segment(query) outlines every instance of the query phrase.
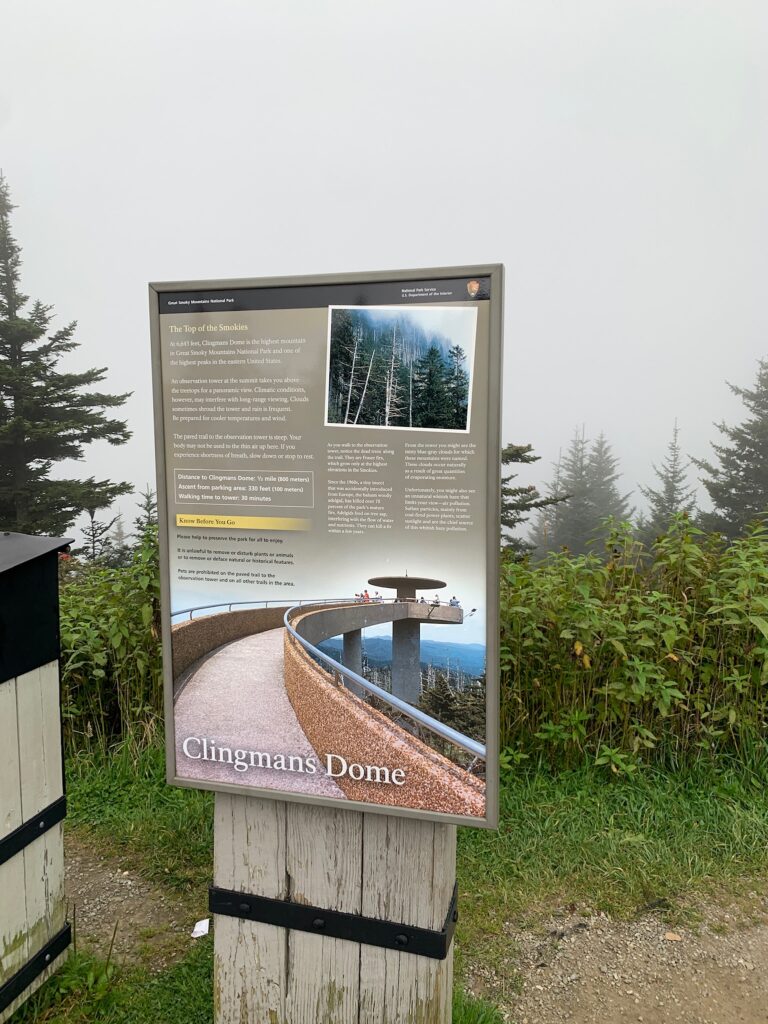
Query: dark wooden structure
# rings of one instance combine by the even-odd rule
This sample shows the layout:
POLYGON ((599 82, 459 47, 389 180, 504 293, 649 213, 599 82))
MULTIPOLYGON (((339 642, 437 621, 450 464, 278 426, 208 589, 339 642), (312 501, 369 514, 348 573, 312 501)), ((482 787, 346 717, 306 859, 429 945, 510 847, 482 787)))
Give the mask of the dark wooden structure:
POLYGON ((63 833, 65 806, 62 754, 59 660, 58 555, 70 543, 68 539, 31 536, 0 532, 0 1024, 8 1019, 64 958, 70 943, 70 928, 65 919, 63 833))

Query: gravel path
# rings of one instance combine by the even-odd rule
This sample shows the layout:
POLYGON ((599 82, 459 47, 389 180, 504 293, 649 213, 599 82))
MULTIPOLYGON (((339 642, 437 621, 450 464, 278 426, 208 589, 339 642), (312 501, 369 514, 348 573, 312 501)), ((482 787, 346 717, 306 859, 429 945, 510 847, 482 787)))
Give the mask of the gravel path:
MULTIPOLYGON (((78 949, 87 951, 104 960, 111 954, 114 961, 125 964, 141 964, 157 973, 185 954, 191 944, 190 933, 196 918, 173 897, 145 880, 135 870, 127 869, 113 856, 105 854, 102 846, 87 843, 65 830, 65 886, 68 918, 76 931, 78 949)), ((199 915, 205 916, 204 904, 199 915)))
POLYGON ((533 929, 506 928, 512 953, 507 964, 508 978, 478 969, 472 986, 503 1003, 505 1020, 518 1024, 719 1024, 764 1024, 768 1021, 768 899, 765 894, 752 891, 731 907, 702 903, 690 909, 699 923, 694 927, 671 927, 659 913, 647 913, 635 921, 617 922, 602 916, 587 917, 566 912, 541 920, 533 929), (516 984, 509 985, 510 976, 516 975, 516 984))
MULTIPOLYGON (((637 920, 616 922, 600 915, 581 915, 569 908, 539 919, 525 929, 508 925, 509 958, 496 972, 476 967, 469 976, 470 987, 500 1005, 505 1021, 521 1024, 764 1024, 768 1021, 768 882, 758 891, 745 891, 737 901, 700 903, 688 908, 699 923, 694 927, 670 926, 659 913, 647 913, 637 920)), ((192 942, 189 932, 196 917, 207 917, 204 901, 192 911, 96 846, 66 833, 66 886, 69 918, 77 920, 78 946, 106 958, 117 923, 113 956, 119 963, 141 963, 158 972, 186 953, 192 942)))
MULTIPOLYGON (((238 771, 230 764, 190 758, 183 751, 184 740, 189 737, 203 738, 219 747, 259 752, 269 755, 299 758, 317 757, 301 727, 285 692, 283 669, 284 628, 278 628, 243 638, 222 646, 204 657, 186 672, 175 706, 177 773, 184 778, 222 782, 344 799, 344 792, 320 769, 313 775, 306 772, 252 766, 245 771, 238 771)), ((201 752, 201 743, 192 741, 187 747, 193 755, 201 752)))

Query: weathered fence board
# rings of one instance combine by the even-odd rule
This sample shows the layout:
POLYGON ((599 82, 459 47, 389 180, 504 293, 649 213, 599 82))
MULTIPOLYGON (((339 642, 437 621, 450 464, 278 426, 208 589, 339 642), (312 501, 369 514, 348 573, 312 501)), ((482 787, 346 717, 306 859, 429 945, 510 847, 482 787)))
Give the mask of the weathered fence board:
MULTIPOLYGON (((0 684, 0 746, 2 761, 0 773, 0 839, 45 809, 63 795, 58 662, 55 661, 0 684)), ((59 822, 0 866, 0 986, 6 982, 63 928, 65 923, 63 825, 59 822)), ((66 952, 54 960, 16 1000, 0 1013, 0 1024, 43 982, 65 957, 66 952)))
MULTIPOLYGON (((433 929, 442 929, 453 892, 456 874, 456 826, 396 817, 365 815, 363 844, 365 853, 362 914, 433 929), (392 879, 388 885, 382 885, 380 879, 392 879)), ((360 971, 362 984, 360 1019, 372 1024, 436 1024, 451 1021, 453 947, 445 961, 434 961, 423 957, 404 955, 396 951, 362 946, 360 971)))
MULTIPOLYGON (((23 856, 15 856, 0 866, 0 986, 27 962, 26 910, 23 856)), ((21 792, 16 691, 17 681, 13 678, 0 683, 0 840, 14 831, 22 824, 21 792)), ((0 1011, 0 1021, 4 1017, 0 1011)))
MULTIPOLYGON (((274 1024, 285 1019, 285 979, 287 971, 287 944, 277 939, 272 929, 235 918, 221 916, 216 919, 215 938, 217 953, 214 978, 215 1021, 247 1022, 261 1020, 274 1024)), ((287 879, 285 865, 286 812, 284 803, 217 794, 215 808, 215 845, 214 878, 217 885, 245 892, 256 892, 278 900, 287 896, 287 879)))
MULTIPOLYGON (((214 884, 222 888, 296 902, 433 929, 442 929, 452 896, 455 876, 455 826, 337 809, 224 794, 216 794, 214 884)), ((215 918, 215 1019, 218 1024, 359 1024, 449 1024, 453 953, 443 961, 221 915, 215 918)))
MULTIPOLYGON (((359 914, 361 909, 362 813, 294 803, 286 806, 287 822, 286 865, 289 881, 289 896, 295 901, 327 909, 359 914)), ((287 984, 286 1022, 313 1021, 343 1024, 357 1024, 359 996, 359 947, 355 943, 297 931, 285 932, 289 953, 287 984)))

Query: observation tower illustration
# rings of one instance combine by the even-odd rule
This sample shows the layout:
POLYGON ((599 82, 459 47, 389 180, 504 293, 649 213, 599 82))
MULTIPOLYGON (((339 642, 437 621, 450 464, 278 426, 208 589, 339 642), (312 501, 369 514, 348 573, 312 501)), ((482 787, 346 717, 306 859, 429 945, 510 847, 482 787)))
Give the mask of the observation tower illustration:
MULTIPOLYGON (((420 645, 420 632, 422 624, 439 624, 454 625, 463 623, 463 609, 434 600, 438 591, 446 587, 446 581, 425 577, 405 576, 379 576, 370 578, 368 582, 370 586, 397 591, 394 605, 398 613, 392 619, 392 693, 411 704, 418 704, 421 690, 420 645), (416 593, 420 591, 424 598, 423 603, 416 593)), ((344 634, 344 662, 348 667, 352 667, 346 660, 349 634, 344 634)), ((361 661, 361 634, 358 630, 356 639, 351 642, 359 644, 361 661)))

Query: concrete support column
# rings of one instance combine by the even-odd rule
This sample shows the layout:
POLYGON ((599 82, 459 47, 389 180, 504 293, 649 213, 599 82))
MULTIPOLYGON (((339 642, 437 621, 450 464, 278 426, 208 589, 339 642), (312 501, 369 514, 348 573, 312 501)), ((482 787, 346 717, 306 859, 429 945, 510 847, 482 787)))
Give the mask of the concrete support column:
POLYGON ((392 691, 394 695, 414 705, 419 703, 421 691, 420 656, 420 624, 419 620, 406 619, 393 622, 392 641, 392 691))
POLYGON ((362 674, 362 630, 353 630, 343 634, 343 640, 342 663, 348 668, 358 674, 362 674))
MULTIPOLYGON (((352 630, 342 635, 342 665, 362 676, 362 630, 352 630)), ((362 699, 367 699, 367 692, 361 687, 350 681, 345 679, 344 684, 351 692, 362 699)))

